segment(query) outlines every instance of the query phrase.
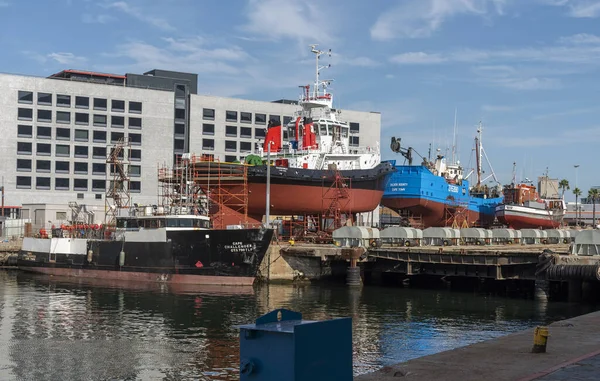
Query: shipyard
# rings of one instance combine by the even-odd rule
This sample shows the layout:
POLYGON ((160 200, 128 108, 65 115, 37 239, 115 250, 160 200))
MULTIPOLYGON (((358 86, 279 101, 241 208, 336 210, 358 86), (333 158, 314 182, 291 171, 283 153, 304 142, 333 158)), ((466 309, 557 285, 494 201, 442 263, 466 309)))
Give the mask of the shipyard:
POLYGON ((600 15, 600 2, 574 0, 528 4, 491 0, 446 1, 407 0, 399 4, 244 0, 235 8, 210 0, 205 4, 133 0, 26 4, 0 0, 0 41, 6 57, 0 68, 0 379, 10 380, 393 380, 593 380, 600 369, 600 229, 600 181, 595 171, 598 107, 593 103, 600 32, 594 22, 600 15))

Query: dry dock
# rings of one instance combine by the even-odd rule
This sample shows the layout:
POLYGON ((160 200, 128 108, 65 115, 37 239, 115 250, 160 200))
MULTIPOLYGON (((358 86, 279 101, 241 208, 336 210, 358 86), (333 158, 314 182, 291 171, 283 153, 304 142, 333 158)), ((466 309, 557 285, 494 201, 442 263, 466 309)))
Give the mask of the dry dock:
POLYGON ((533 344, 533 329, 474 344, 453 350, 411 360, 407 362, 383 368, 382 370, 356 377, 354 381, 394 380, 445 381, 479 381, 484 380, 505 381, 524 381, 537 380, 541 381, 592 380, 600 380, 600 311, 574 318, 553 323, 548 326, 550 335, 546 353, 536 354, 531 352, 533 344))

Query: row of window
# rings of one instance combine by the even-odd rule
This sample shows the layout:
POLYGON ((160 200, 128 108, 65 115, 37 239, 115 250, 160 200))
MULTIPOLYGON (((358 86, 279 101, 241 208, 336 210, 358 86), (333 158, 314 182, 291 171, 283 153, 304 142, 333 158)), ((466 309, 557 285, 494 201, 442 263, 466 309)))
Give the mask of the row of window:
MULTIPOLYGON (((72 180, 73 186, 73 190, 78 191, 88 191, 90 183, 92 191, 106 191, 106 180, 100 179, 92 179, 91 182, 86 179, 76 178, 72 180)), ((71 179, 67 178, 54 178, 54 190, 71 190, 71 179)), ((32 185, 32 177, 26 176, 16 176, 16 186, 20 189, 31 189, 32 185)), ((35 177, 35 185, 36 189, 51 189, 51 177, 35 177)), ((141 181, 129 181, 128 183, 130 192, 141 192, 141 181)))
MULTIPOLYGON (((51 93, 37 92, 37 104, 40 105, 53 106, 53 96, 51 93)), ((72 99, 71 95, 60 94, 56 94, 55 102, 58 107, 71 107, 72 103, 72 99)), ((33 104, 34 93, 30 91, 18 91, 18 102, 24 104, 33 104)), ((93 109, 98 110, 108 110, 108 101, 106 98, 93 98, 93 109)), ((90 98, 83 96, 75 96, 75 107, 89 109, 90 103, 90 98)), ((111 111, 116 112, 125 112, 126 101, 113 99, 111 102, 111 111)), ((142 113, 142 102, 129 101, 129 113, 142 113)))
MULTIPOLYGON (((106 175, 107 163, 98 163, 74 162, 72 167, 74 174, 88 174, 90 170, 90 165, 91 163, 91 175, 106 175)), ((35 159, 36 172, 52 172, 52 161, 49 160, 35 159)), ((54 173, 64 173, 69 174, 71 171, 71 163, 67 161, 54 161, 54 173)), ((33 160, 29 159, 17 159, 17 171, 22 172, 32 172, 33 160)), ((127 166, 130 177, 141 177, 141 166, 137 165, 131 165, 127 166)), ((111 164, 111 175, 116 172, 114 164, 111 164)))
MULTIPOLYGON (((33 143, 29 142, 17 142, 17 153, 21 155, 29 155, 33 154, 33 143)), ((71 153, 71 145, 55 144, 54 151, 55 156, 64 157, 70 157, 71 153)), ((48 143, 36 143, 36 155, 49 156, 52 154, 52 144, 48 143)), ((89 146, 81 146, 77 145, 73 147, 74 158, 89 158, 89 146)), ((107 152, 106 147, 92 147, 92 158, 107 158, 107 152)), ((141 161, 141 150, 130 149, 129 153, 131 161, 141 161)), ((119 150, 119 158, 124 158, 124 150, 119 150)))
MULTIPOLYGON (((72 120, 72 113, 65 111, 56 111, 54 119, 56 123, 66 124, 70 124, 72 120)), ((38 109, 37 112, 37 122, 50 123, 53 121, 52 116, 52 110, 38 109)), ((29 121, 33 121, 33 109, 25 108, 18 108, 18 120, 29 121)), ((78 125, 90 125, 90 114, 75 112, 74 122, 78 125)), ((92 114, 92 123, 94 126, 107 127, 108 116, 99 114, 92 114)), ((110 117, 111 127, 118 128, 125 128, 125 116, 111 115, 110 117)), ((138 117, 128 117, 127 119, 129 128, 134 129, 142 129, 142 118, 138 117)))
MULTIPOLYGON (((75 129, 73 133, 71 129, 55 127, 55 140, 71 140, 72 135, 75 141, 89 141, 90 130, 75 129)), ((52 127, 42 126, 37 126, 36 131, 36 138, 41 139, 52 139, 52 127)), ((25 138, 33 138, 33 127, 29 125, 18 125, 17 132, 18 137, 25 138)), ((139 133, 128 133, 127 136, 132 145, 142 145, 142 135, 139 133)), ((106 143, 107 138, 107 131, 93 131, 93 141, 106 143)), ((125 133, 121 132, 113 131, 110 134, 110 143, 116 143, 121 139, 125 139, 125 133)))
MULTIPOLYGON (((202 135, 214 135, 215 131, 215 124, 206 124, 206 123, 202 125, 202 135)), ((240 127, 239 130, 241 138, 252 138, 252 127, 240 127)), ((225 129, 226 136, 234 137, 238 136, 238 126, 226 126, 226 131, 225 129)), ((263 128, 254 128, 254 134, 255 138, 264 138, 266 134, 266 130, 263 128)), ((177 133, 177 125, 176 127, 176 135, 177 133)))
MULTIPOLYGON (((215 150, 215 143, 214 139, 202 139, 202 150, 215 150)), ((237 151, 238 143, 237 141, 231 141, 225 140, 225 151, 233 152, 237 151)), ((253 143, 249 142, 239 142, 240 152, 253 152, 253 143)))

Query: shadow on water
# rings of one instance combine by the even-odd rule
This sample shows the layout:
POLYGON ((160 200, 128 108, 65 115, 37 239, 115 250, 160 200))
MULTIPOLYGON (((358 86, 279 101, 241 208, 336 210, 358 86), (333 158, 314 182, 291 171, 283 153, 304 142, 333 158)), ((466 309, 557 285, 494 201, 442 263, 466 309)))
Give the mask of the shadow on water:
POLYGON ((448 291, 366 287, 362 289, 350 289, 340 286, 305 286, 275 285, 250 288, 212 287, 176 287, 154 284, 85 281, 66 278, 41 277, 20 273, 0 272, 0 374, 9 379, 34 380, 80 379, 87 380, 238 380, 238 331, 234 326, 251 322, 261 315, 275 308, 287 308, 304 313, 303 318, 317 320, 347 316, 353 317, 354 362, 356 374, 372 371, 386 365, 446 350, 595 310, 595 306, 488 297, 448 291))

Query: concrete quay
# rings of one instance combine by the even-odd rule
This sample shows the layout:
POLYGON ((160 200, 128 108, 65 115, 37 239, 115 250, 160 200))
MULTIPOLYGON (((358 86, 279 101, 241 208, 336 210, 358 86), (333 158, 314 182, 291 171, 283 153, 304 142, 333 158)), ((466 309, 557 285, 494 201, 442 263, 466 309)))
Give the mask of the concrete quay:
POLYGON ((378 371, 355 377, 355 381, 393 380, 446 381, 478 381, 482 380, 507 381, 538 381, 595 380, 600 379, 600 332, 597 328, 600 324, 600 311, 548 324, 549 335, 546 353, 531 353, 534 328, 520 332, 444 352, 411 360, 404 363, 388 366, 378 371))

